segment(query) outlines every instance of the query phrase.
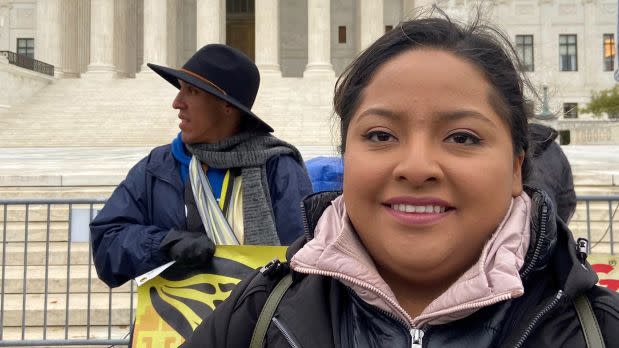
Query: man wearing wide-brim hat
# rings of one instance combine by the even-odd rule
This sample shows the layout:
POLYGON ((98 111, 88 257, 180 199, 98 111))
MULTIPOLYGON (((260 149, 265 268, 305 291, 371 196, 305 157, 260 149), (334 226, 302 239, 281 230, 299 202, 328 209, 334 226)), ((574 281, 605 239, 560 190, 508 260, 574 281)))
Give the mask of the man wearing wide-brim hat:
POLYGON ((225 45, 211 44, 200 49, 179 69, 147 64, 151 69, 180 90, 171 106, 178 111, 180 133, 170 144, 158 147, 133 167, 91 224, 93 255, 99 277, 111 287, 118 286, 171 260, 187 264, 202 264, 208 262, 217 244, 248 244, 289 245, 303 229, 299 211, 301 199, 311 192, 311 185, 300 154, 295 147, 271 135, 272 128, 250 110, 258 92, 260 77, 256 65, 240 51, 225 45))

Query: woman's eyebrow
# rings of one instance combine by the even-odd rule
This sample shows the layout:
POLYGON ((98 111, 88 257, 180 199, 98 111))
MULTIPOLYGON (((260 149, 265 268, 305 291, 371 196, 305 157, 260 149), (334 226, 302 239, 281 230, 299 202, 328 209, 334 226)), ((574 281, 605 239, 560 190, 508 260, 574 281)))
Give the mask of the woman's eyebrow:
MULTIPOLYGON (((462 119, 471 118, 479 120, 495 128, 498 126, 490 119, 477 111, 469 109, 462 109, 460 110, 440 112, 433 118, 433 123, 445 123, 454 122, 462 119)), ((371 115, 380 116, 391 119, 398 120, 403 117, 401 113, 388 109, 380 107, 372 107, 365 110, 358 115, 358 120, 371 115)))
POLYGON ((403 116, 400 113, 387 109, 379 107, 372 107, 365 110, 359 114, 358 119, 359 120, 370 115, 379 116, 381 116, 392 119, 399 119, 403 116))
POLYGON ((498 126, 492 120, 480 113, 474 110, 467 109, 463 109, 459 110, 443 112, 438 113, 436 118, 434 118, 434 123, 443 123, 454 122, 462 119, 471 118, 476 119, 482 121, 495 128, 498 126))

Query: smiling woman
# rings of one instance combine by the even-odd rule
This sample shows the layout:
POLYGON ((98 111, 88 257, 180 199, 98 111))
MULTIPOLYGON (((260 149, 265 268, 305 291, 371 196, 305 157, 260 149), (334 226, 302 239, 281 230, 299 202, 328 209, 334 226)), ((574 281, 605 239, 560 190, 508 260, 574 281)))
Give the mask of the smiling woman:
POLYGON ((346 141, 344 185, 344 201, 348 215, 361 240, 377 264, 383 278, 389 283, 402 304, 410 305, 409 314, 418 315, 435 298, 457 280, 460 275, 477 261, 483 247, 506 215, 514 197, 519 197, 522 191, 521 168, 525 150, 515 156, 508 126, 489 103, 491 86, 477 67, 447 50, 425 48, 408 50, 392 58, 377 70, 365 88, 360 103, 349 124, 346 141), (407 293, 425 294, 407 301, 407 293))
MULTIPOLYGON (((599 324, 596 338, 606 346, 619 341, 619 300, 617 294, 595 285, 597 276, 577 249, 570 231, 555 214, 554 205, 546 193, 534 187, 523 187, 528 174, 527 103, 513 48, 503 34, 478 20, 467 26, 455 23, 438 10, 439 16, 406 21, 384 35, 358 56, 338 80, 334 100, 335 113, 339 116, 344 167, 343 193, 320 193, 305 199, 305 235, 288 249, 289 268, 280 273, 267 271, 241 283, 230 297, 197 330, 187 346, 238 346, 295 347, 586 347, 592 337, 585 339, 573 301, 589 303, 599 324), (289 271, 292 275, 290 284, 273 313, 258 315, 278 279, 289 271)), ((264 310, 274 308, 270 297, 264 310)), ((273 289, 272 296, 283 294, 273 289)))

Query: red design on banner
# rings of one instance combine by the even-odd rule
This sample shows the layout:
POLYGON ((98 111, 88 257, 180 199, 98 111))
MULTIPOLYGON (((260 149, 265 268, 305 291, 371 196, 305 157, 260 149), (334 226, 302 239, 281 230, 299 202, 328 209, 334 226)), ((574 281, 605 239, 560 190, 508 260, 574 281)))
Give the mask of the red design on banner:
POLYGON ((593 264, 592 266, 593 270, 597 273, 601 273, 608 274, 615 268, 613 266, 606 264, 593 264))
POLYGON ((601 279, 599 282, 599 284, 605 286, 611 290, 615 291, 619 291, 619 280, 611 279, 601 279))

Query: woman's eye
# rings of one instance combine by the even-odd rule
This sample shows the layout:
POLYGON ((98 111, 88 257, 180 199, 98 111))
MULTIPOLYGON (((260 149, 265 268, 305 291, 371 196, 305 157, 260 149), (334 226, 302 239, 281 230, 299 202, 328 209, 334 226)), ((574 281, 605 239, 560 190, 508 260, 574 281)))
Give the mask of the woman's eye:
POLYGON ((385 132, 379 131, 372 131, 374 132, 369 132, 365 137, 371 141, 378 142, 384 142, 392 140, 393 136, 390 134, 385 132))
POLYGON ((482 141, 481 140, 480 138, 472 134, 463 132, 458 132, 460 133, 455 133, 448 136, 447 141, 450 142, 458 144, 473 145, 478 144, 482 141))

